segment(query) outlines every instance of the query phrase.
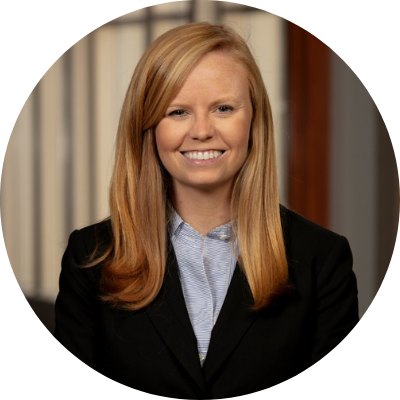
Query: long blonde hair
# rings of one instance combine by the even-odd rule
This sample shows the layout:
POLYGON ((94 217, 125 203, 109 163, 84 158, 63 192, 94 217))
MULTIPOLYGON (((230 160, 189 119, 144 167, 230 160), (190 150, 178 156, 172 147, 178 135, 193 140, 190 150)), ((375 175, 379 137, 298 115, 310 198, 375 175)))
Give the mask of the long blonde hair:
POLYGON ((231 209, 237 211, 233 225, 240 249, 239 264, 246 276, 254 299, 253 309, 258 310, 266 306, 277 295, 287 288, 288 272, 280 216, 272 118, 270 104, 259 69, 245 41, 229 27, 206 23, 194 23, 175 28, 165 33, 152 43, 137 65, 123 103, 116 142, 115 163, 110 190, 110 214, 113 236, 107 251, 91 263, 103 262, 101 282, 102 298, 115 306, 131 310, 141 309, 153 301, 160 290, 165 275, 168 239, 166 230, 169 178, 158 157, 155 142, 155 129, 189 72, 201 57, 214 50, 228 51, 242 64, 247 72, 253 110, 252 130, 247 159, 236 178, 232 194, 231 209))

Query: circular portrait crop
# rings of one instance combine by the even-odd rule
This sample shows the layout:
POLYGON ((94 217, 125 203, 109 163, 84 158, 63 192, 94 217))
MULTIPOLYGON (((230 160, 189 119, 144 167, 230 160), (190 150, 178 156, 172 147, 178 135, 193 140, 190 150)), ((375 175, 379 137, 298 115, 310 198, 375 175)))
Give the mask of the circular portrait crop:
POLYGON ((208 1, 169 2, 138 10, 106 23, 80 40, 57 60, 38 83, 22 109, 8 145, 2 174, 1 215, 6 248, 15 276, 32 309, 53 336, 51 344, 75 356, 75 361, 130 389, 157 396, 186 399, 221 399, 253 394, 290 380, 322 360, 350 334, 370 305, 385 276, 395 244, 399 213, 399 182, 394 152, 384 121, 364 85, 336 53, 309 32, 271 13, 240 4, 208 1))

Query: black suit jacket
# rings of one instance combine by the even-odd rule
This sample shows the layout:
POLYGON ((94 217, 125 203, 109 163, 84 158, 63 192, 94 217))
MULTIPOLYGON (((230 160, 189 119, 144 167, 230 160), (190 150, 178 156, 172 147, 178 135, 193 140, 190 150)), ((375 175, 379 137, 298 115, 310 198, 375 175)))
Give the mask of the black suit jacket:
POLYGON ((221 311, 212 333, 209 349, 203 368, 200 365, 196 340, 186 308, 179 278, 176 258, 170 245, 165 280, 157 299, 149 306, 137 312, 131 312, 114 309, 99 300, 99 282, 102 264, 88 268, 79 268, 75 264, 83 264, 95 248, 97 236, 101 244, 107 244, 111 236, 109 221, 97 224, 72 233, 63 259, 59 293, 56 303, 56 326, 55 335, 60 342, 79 359, 111 379, 138 390, 162 396, 191 399, 222 398, 242 395, 268 388, 294 376, 322 358, 340 342, 358 322, 358 312, 356 280, 352 270, 352 258, 347 239, 318 226, 291 211, 281 209, 286 249, 293 292, 278 299, 264 310, 256 313, 249 310, 252 299, 248 284, 240 268, 236 268, 221 311))

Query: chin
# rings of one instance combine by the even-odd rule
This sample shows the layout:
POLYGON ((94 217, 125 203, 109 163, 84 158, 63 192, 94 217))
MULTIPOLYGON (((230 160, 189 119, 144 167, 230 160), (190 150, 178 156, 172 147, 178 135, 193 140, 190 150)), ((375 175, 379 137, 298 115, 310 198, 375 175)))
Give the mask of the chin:
POLYGON ((185 185, 194 189, 205 191, 210 191, 218 189, 221 189, 232 185, 232 181, 212 180, 202 180, 204 181, 200 181, 192 182, 185 185))

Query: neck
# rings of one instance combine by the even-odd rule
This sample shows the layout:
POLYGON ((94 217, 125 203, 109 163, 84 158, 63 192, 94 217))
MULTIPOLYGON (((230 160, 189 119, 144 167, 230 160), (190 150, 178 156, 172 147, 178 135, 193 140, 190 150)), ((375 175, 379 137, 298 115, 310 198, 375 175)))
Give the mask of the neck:
POLYGON ((187 187, 180 187, 173 184, 173 197, 172 202, 175 209, 182 219, 203 235, 206 235, 208 232, 216 227, 230 222, 232 217, 230 208, 231 194, 232 189, 223 187, 208 191, 187 187))

